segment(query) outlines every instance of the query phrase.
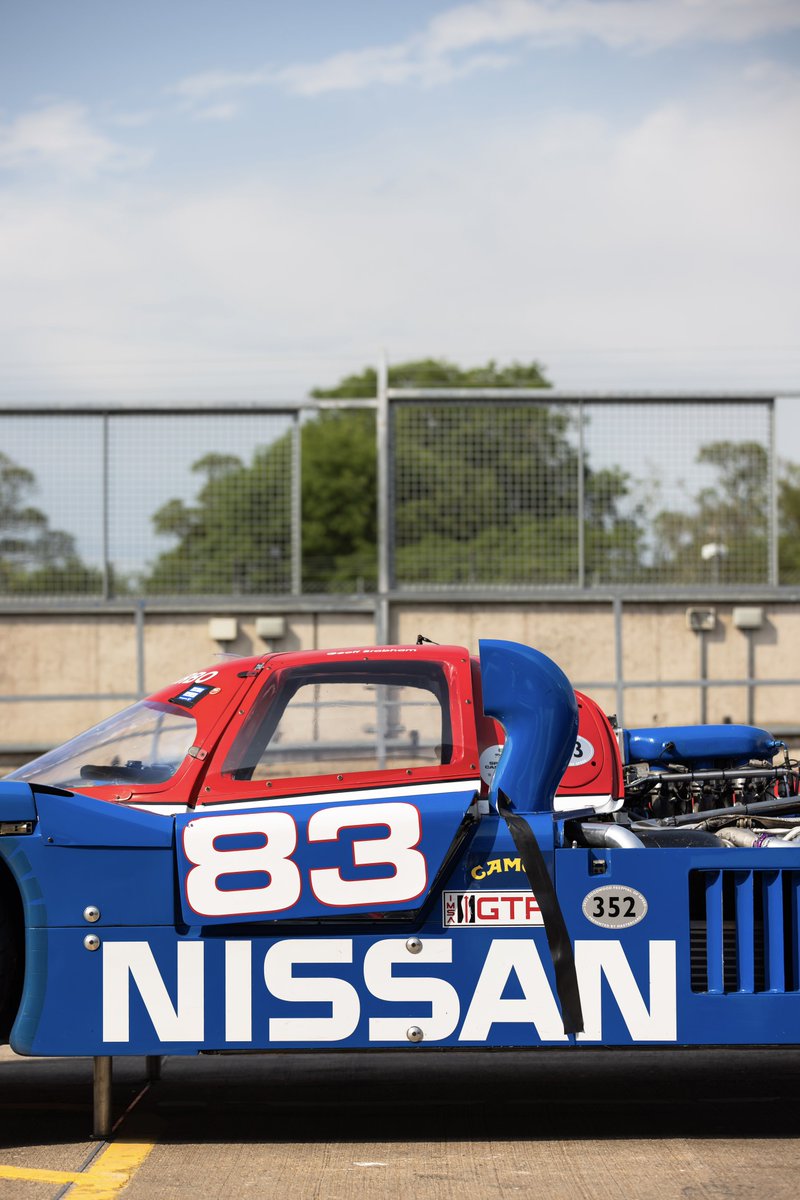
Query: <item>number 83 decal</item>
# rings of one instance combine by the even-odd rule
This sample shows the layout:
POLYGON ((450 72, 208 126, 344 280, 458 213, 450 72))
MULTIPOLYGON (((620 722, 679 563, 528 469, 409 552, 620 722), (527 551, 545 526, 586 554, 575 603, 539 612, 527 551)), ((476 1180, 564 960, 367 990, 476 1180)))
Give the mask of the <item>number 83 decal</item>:
POLYGON ((185 879, 186 899, 193 913, 211 918, 284 913, 309 894, 320 906, 342 908, 409 902, 423 894, 427 885, 427 862, 417 847, 422 835, 418 809, 407 801, 323 808, 312 813, 304 830, 289 811, 267 811, 203 817, 192 820, 183 829, 182 849, 189 866, 185 879), (303 861, 318 843, 340 843, 339 853, 340 865, 303 868, 303 861), (343 853, 352 859, 346 877, 342 873, 343 853), (384 871, 375 878, 375 869, 384 871))

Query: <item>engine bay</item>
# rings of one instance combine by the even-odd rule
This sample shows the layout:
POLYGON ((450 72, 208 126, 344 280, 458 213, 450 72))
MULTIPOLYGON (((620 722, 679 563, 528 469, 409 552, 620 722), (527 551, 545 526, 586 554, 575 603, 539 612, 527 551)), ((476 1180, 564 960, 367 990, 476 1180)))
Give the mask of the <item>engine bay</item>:
POLYGON ((588 844, 657 846, 733 846, 753 849, 786 847, 795 842, 800 846, 800 772, 786 745, 761 728, 742 725, 725 724, 619 730, 618 739, 622 759, 624 802, 611 821, 581 823, 582 839, 588 844))

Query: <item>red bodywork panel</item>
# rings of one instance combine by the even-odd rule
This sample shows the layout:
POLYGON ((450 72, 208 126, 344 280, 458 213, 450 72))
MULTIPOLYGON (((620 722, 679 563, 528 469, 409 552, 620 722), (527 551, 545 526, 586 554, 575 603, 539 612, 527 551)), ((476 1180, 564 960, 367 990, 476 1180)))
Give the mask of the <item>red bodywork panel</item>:
POLYGON ((199 803, 305 794, 310 790, 322 792, 350 791, 403 784, 442 782, 476 778, 478 769, 477 744, 469 656, 464 648, 427 645, 420 646, 307 651, 272 655, 254 680, 237 714, 229 723, 207 772, 199 803), (427 764, 370 771, 344 770, 316 775, 281 777, 277 774, 268 780, 242 780, 233 778, 223 770, 230 751, 242 730, 249 711, 264 688, 273 688, 276 698, 291 672, 303 672, 313 675, 315 668, 342 676, 350 674, 359 679, 364 671, 375 671, 378 666, 398 668, 401 674, 406 663, 440 665, 446 689, 452 745, 451 761, 440 765, 427 764))
POLYGON ((576 691, 579 715, 578 738, 575 751, 557 792, 558 797, 604 797, 621 802, 624 795, 624 786, 620 751, 615 733, 607 717, 593 700, 580 692, 576 691))
MULTIPOLYGON (((503 727, 483 713, 479 662, 462 647, 425 644, 417 646, 370 647, 278 653, 227 661, 189 675, 148 697, 167 706, 195 682, 211 689, 191 710, 197 726, 193 747, 175 774, 164 783, 87 786, 81 790, 111 801, 185 806, 316 793, 331 793, 414 784, 433 784, 472 779, 485 795, 504 740, 503 727), (227 768, 232 750, 249 737, 248 719, 269 723, 271 707, 281 707, 281 697, 292 693, 293 681, 350 677, 362 683, 379 676, 383 666, 390 681, 422 672, 441 680, 443 717, 449 738, 447 761, 365 771, 344 768, 336 772, 281 776, 278 768, 269 779, 241 778, 227 768)), ((585 796, 588 804, 622 797, 622 772, 616 738, 608 720, 592 700, 578 692, 579 730, 576 752, 559 789, 558 798, 573 802, 585 796)))

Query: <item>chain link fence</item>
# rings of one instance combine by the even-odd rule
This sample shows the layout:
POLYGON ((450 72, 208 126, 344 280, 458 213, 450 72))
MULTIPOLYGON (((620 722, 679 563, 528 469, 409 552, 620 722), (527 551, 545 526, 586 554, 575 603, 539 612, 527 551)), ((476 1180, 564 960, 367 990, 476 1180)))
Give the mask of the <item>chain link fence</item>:
POLYGON ((106 599, 144 596, 169 597, 276 594, 299 591, 299 411, 252 411, 234 408, 229 411, 0 412, 0 586, 5 596, 82 596, 106 599))
POLYGON ((396 587, 487 588, 620 585, 774 584, 778 583, 772 403, 764 400, 593 400, 542 397, 522 399, 438 397, 431 393, 405 394, 390 392, 391 529, 392 579, 396 587))
POLYGON ((415 590, 590 588, 596 586, 777 585, 778 575, 773 405, 769 398, 584 398, 540 391, 532 395, 393 391, 374 402, 300 403, 280 407, 238 404, 185 407, 0 408, 0 598, 10 600, 238 597, 415 590), (386 515, 380 547, 376 514, 383 503, 386 515))

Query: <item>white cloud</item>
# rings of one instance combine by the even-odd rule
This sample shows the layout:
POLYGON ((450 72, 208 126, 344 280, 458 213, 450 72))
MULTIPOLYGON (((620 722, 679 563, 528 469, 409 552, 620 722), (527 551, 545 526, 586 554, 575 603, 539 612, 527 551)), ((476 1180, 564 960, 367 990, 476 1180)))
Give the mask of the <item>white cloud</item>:
POLYGON ((689 41, 744 42, 756 37, 800 27, 800 11, 794 0, 481 0, 453 7, 430 21, 423 39, 429 53, 447 54, 481 45, 506 43, 519 40, 542 45, 586 39, 595 39, 611 47, 650 50, 689 41))
POLYGON ((191 191, 124 190, 102 179, 78 197, 7 191, 0 235, 0 383, 90 395, 295 395, 368 362, 384 344, 395 359, 431 353, 463 361, 540 357, 562 386, 626 386, 633 362, 652 387, 692 384, 691 369, 710 360, 716 374, 701 378, 706 386, 775 386, 786 362, 775 350, 796 344, 800 258, 795 231, 800 164, 793 150, 800 121, 800 81, 760 65, 746 90, 739 78, 703 110, 676 102, 659 108, 622 133, 594 114, 568 113, 470 127, 468 138, 442 146, 421 132, 412 147, 389 146, 343 172, 319 175, 313 188, 285 171, 240 183, 193 185, 191 191))
POLYGON ((60 103, 23 113, 7 124, 0 123, 0 168, 36 167, 41 166, 54 167, 65 173, 79 176, 92 175, 102 168, 120 170, 142 165, 148 159, 145 152, 131 150, 114 142, 92 126, 86 107, 76 103, 60 103))
POLYGON ((800 28, 800 6, 796 0, 476 0, 472 3, 456 5, 432 18, 424 29, 403 41, 338 53, 318 61, 290 64, 278 70, 267 66, 244 72, 218 70, 187 77, 170 89, 190 106, 211 96, 271 85, 294 94, 311 97, 335 91, 354 91, 378 85, 441 84, 474 71, 502 67, 509 61, 507 53, 527 47, 547 48, 591 39, 617 51, 648 52, 682 44, 704 42, 735 44, 800 28))
POLYGON ((416 82, 424 86, 440 85, 482 70, 502 69, 510 60, 508 56, 495 53, 476 53, 458 60, 439 54, 415 53, 405 46, 379 47, 336 55, 318 63, 293 65, 275 73, 271 82, 293 94, 304 96, 314 96, 333 91, 356 91, 376 84, 391 85, 416 82))
POLYGON ((265 68, 253 71, 238 72, 219 70, 207 71, 183 78, 166 90, 170 93, 177 95, 183 100, 191 103, 204 101, 210 97, 232 91, 239 91, 262 86, 270 81, 270 72, 265 68))
POLYGON ((195 109, 193 115, 196 119, 214 121, 226 121, 231 120, 239 114, 240 110, 240 104, 232 101, 224 101, 219 103, 209 105, 195 109))
POLYGON ((158 115, 156 109, 148 109, 146 110, 123 112, 117 113, 109 118, 109 122, 114 125, 124 128, 140 128, 151 124, 158 115))

